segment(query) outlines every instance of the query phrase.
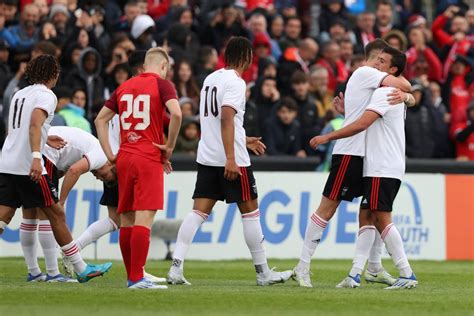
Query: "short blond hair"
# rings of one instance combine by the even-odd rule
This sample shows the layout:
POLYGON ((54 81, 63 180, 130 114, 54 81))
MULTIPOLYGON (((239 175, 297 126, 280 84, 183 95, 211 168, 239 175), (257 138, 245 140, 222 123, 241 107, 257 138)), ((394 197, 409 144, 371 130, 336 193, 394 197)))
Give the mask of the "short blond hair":
POLYGON ((146 52, 144 66, 150 66, 154 64, 157 65, 163 60, 165 60, 169 65, 169 56, 167 52, 164 48, 160 47, 155 47, 150 49, 146 52))

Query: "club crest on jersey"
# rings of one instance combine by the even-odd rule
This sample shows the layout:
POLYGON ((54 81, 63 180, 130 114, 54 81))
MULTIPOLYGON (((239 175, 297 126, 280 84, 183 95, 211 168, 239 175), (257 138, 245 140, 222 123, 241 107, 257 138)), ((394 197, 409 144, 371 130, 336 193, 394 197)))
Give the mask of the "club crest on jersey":
POLYGON ((127 134, 127 138, 128 142, 133 143, 139 142, 137 141, 142 137, 138 135, 134 132, 130 132, 127 134))

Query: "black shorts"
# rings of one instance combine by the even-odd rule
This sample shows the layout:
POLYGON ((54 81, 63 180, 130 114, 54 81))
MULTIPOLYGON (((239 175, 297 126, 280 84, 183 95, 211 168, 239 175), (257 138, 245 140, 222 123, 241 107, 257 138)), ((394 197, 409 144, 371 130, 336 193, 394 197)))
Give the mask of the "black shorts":
POLYGON ((225 201, 228 203, 238 203, 255 199, 258 197, 255 179, 251 167, 239 167, 242 175, 233 181, 229 181, 224 178, 224 167, 215 167, 198 164, 198 172, 193 199, 202 198, 225 201))
POLYGON ((22 206, 26 209, 40 207, 40 208, 52 206, 58 202, 58 192, 56 187, 52 183, 48 175, 43 175, 40 181, 36 183, 31 180, 30 176, 24 175, 16 175, 0 173, 0 205, 3 205, 16 208, 22 206))
POLYGON ((108 206, 113 207, 118 207, 119 194, 118 191, 118 184, 111 185, 107 184, 104 181, 103 186, 103 192, 102 196, 100 200, 100 205, 108 206))
POLYGON ((347 155, 333 155, 330 172, 323 193, 324 196, 334 201, 341 200, 351 201, 356 197, 363 195, 363 157, 347 155))
POLYGON ((45 163, 45 168, 51 181, 54 186, 54 187, 58 188, 59 186, 59 172, 57 168, 47 157, 43 155, 44 165, 45 163))
POLYGON ((361 204, 361 209, 367 209, 374 210, 391 212, 393 207, 393 203, 396 197, 400 187, 401 183, 400 179, 391 178, 363 177, 364 187, 364 192, 361 204))

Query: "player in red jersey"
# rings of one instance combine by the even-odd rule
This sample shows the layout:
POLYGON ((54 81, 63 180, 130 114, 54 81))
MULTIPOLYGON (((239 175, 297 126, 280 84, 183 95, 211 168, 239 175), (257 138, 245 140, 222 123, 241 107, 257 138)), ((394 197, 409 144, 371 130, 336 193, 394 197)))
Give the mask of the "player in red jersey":
POLYGON ((110 161, 116 163, 119 188, 119 198, 118 211, 121 220, 120 237, 120 247, 128 278, 128 287, 134 289, 162 289, 167 287, 156 285, 144 278, 143 269, 145 265, 150 243, 150 230, 157 210, 162 210, 164 193, 163 178, 163 165, 166 169, 170 167, 169 159, 173 151, 181 123, 181 113, 175 90, 170 82, 164 79, 169 67, 169 56, 163 48, 153 48, 147 51, 144 66, 145 72, 124 82, 107 102, 98 115, 95 121, 98 137, 106 155, 110 161), (120 119, 120 146, 118 154, 114 157, 108 138, 108 123, 117 112, 120 119), (164 146, 163 131, 163 115, 166 107, 171 115, 167 142, 164 146))

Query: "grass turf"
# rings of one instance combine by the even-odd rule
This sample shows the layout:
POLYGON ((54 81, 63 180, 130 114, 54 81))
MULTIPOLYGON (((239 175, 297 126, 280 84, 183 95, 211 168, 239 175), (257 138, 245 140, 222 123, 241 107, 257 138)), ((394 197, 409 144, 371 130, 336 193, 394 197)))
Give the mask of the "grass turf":
MULTIPOLYGON (((257 287, 251 261, 222 261, 216 262, 186 261, 186 276, 193 286, 172 286, 166 291, 126 290, 125 285, 124 270, 121 262, 116 262, 109 273, 86 284, 54 284, 25 282, 25 264, 22 258, 0 258, 0 315, 24 315, 188 315, 307 315, 311 314, 330 315, 367 315, 371 314, 388 315, 474 315, 474 262, 449 262, 415 261, 413 267, 420 282, 418 289, 398 291, 383 291, 384 285, 363 283, 360 289, 336 289, 335 285, 345 276, 350 265, 350 260, 313 260, 313 289, 298 288, 294 281, 270 287, 257 287)), ((147 264, 147 271, 159 276, 165 276, 170 262, 152 261, 147 264)), ((281 269, 291 269, 297 260, 270 260, 270 264, 281 269)), ((385 262, 385 266, 392 267, 391 262, 385 262)))

